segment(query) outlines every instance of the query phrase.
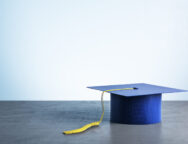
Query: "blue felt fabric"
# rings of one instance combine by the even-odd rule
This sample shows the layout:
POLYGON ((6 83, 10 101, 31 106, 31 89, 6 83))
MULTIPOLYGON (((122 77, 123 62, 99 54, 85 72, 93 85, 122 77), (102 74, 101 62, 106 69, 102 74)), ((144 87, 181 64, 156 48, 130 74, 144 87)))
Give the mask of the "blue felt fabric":
POLYGON ((132 124, 150 124, 157 123, 161 122, 161 94, 147 95, 140 97, 139 96, 135 97, 125 97, 114 94, 111 94, 111 122, 115 123, 132 124))
POLYGON ((141 83, 138 83, 134 84, 129 84, 113 85, 101 86, 97 86, 87 87, 89 88, 97 90, 105 91, 106 90, 114 89, 129 88, 138 88, 134 90, 125 90, 113 91, 108 92, 111 93, 123 96, 131 97, 135 96, 139 96, 155 94, 167 93, 180 92, 185 92, 186 90, 177 89, 173 88, 171 88, 160 86, 153 85, 149 84, 141 83))

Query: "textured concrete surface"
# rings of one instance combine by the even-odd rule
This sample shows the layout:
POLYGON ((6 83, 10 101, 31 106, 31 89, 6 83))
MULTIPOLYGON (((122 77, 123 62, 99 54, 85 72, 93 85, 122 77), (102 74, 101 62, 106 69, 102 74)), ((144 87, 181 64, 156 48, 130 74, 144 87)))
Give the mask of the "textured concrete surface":
POLYGON ((162 116, 163 120, 161 124, 143 125, 130 125, 109 123, 109 118, 110 115, 109 110, 109 102, 105 102, 105 113, 104 120, 100 127, 96 127, 89 130, 85 132, 80 134, 70 135, 63 135, 62 132, 64 130, 68 130, 78 128, 83 125, 93 121, 98 120, 100 116, 101 108, 100 102, 92 101, 73 101, 69 102, 61 101, 57 102, 53 101, 33 101, 35 102, 28 101, 6 102, 0 101, 0 144, 101 144, 99 143, 106 144, 188 144, 188 102, 163 102, 162 107, 163 107, 162 111, 163 115, 162 116))

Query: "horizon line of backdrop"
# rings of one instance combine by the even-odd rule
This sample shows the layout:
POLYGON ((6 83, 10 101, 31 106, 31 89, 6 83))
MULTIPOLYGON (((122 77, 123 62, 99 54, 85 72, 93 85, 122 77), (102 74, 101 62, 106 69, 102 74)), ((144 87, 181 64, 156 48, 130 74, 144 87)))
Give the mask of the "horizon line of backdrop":
MULTIPOLYGON (((188 71, 188 0, 127 0, 96 0, 92 1, 82 0, 0 0, 0 100, 100 100, 100 92, 85 88, 89 86, 134 83, 147 83, 183 89, 188 89, 188 81, 187 77, 188 71)), ((165 94, 162 100, 188 100, 188 93, 177 93, 175 94, 165 94)), ((107 95, 104 100, 110 100, 107 95)))

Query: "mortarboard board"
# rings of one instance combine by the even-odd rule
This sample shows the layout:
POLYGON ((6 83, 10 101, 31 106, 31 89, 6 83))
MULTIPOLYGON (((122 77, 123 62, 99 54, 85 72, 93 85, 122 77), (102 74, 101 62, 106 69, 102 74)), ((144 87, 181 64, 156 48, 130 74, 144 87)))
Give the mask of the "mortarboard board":
POLYGON ((98 126, 101 122, 103 118, 104 113, 103 96, 104 92, 109 92, 111 95, 111 104, 110 117, 110 121, 114 123, 133 124, 150 124, 157 123, 161 122, 161 97, 163 93, 185 92, 187 90, 184 90, 154 85, 142 83, 138 83, 134 84, 124 84, 118 85, 96 86, 92 86, 87 88, 103 91, 101 98, 103 112, 101 117, 99 121, 88 124, 79 129, 69 131, 65 131, 62 133, 67 134, 78 133, 84 131, 93 126, 98 126))

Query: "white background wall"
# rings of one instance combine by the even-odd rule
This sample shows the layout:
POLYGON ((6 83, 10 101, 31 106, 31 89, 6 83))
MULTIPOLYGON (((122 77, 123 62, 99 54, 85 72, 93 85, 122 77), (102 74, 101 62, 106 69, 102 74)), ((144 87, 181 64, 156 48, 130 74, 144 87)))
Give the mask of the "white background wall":
MULTIPOLYGON (((184 89, 188 89, 188 2, 187 0, 106 0, 20 0, 0 0, 0 100, 100 100, 100 92, 87 89, 86 86, 113 84, 135 83, 142 82, 167 86, 184 89)), ((176 94, 165 94, 163 100, 188 100, 188 93, 178 93, 176 94)))

